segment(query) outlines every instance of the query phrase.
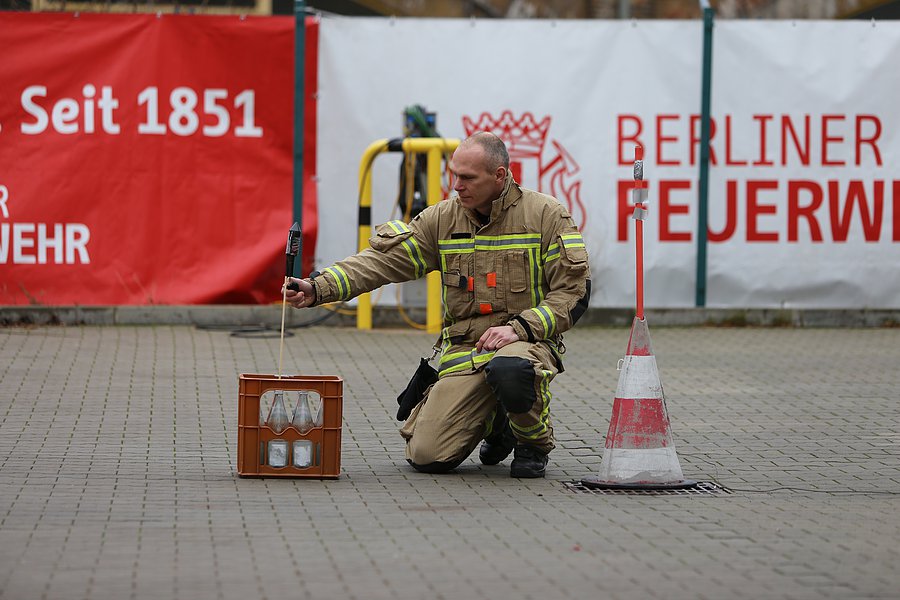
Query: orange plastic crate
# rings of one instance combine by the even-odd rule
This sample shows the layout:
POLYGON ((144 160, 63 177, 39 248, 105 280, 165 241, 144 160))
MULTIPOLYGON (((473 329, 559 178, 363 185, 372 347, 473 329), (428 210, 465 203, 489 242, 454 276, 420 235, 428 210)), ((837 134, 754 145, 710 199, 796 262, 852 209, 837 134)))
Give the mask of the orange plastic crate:
MULTIPOLYGON (((238 432, 238 450, 237 467, 239 476, 286 477, 337 479, 340 475, 340 465, 343 379, 335 376, 284 376, 279 378, 274 375, 242 374, 239 379, 238 432), (322 404, 323 424, 303 434, 291 425, 279 435, 260 421, 260 400, 267 391, 292 391, 306 390, 319 394, 322 404), (288 442, 287 467, 274 467, 267 464, 267 452, 268 442, 277 438, 288 442), (298 440, 309 440, 313 447, 313 464, 305 469, 293 466, 292 456, 293 442, 298 440)), ((288 406, 288 418, 291 410, 288 406)))

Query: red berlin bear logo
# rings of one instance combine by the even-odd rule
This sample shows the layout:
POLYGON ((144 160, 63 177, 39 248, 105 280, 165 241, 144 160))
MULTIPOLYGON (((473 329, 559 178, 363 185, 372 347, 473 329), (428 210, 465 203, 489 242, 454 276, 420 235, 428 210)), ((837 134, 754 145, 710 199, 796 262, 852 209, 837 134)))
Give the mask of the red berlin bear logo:
POLYGON ((510 156, 510 168, 516 181, 524 186, 553 196, 567 207, 579 229, 583 231, 588 215, 580 198, 581 180, 577 176, 581 168, 564 146, 554 139, 550 140, 552 159, 544 161, 547 138, 552 118, 546 115, 539 123, 531 112, 525 112, 517 119, 510 110, 504 110, 497 119, 485 111, 476 119, 463 115, 462 120, 466 137, 480 131, 488 131, 500 137, 506 145, 510 156))

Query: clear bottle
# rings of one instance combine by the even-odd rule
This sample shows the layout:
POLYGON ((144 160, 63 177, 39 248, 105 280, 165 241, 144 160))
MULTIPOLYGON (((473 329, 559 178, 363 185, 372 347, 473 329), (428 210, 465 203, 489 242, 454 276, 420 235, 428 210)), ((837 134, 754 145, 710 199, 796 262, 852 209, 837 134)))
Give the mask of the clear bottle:
POLYGON ((269 466, 279 468, 287 466, 288 446, 288 441, 281 439, 277 439, 268 441, 268 462, 269 466))
POLYGON ((301 468, 307 468, 313 465, 313 443, 309 440, 297 440, 293 442, 293 456, 292 463, 294 467, 301 468))
POLYGON ((317 409, 314 414, 313 423, 313 427, 323 427, 324 415, 324 399, 320 398, 317 409))
POLYGON ((273 433, 280 434, 288 427, 289 422, 284 402, 283 391, 275 392, 275 398, 266 420, 266 425, 273 430, 273 433))
POLYGON ((298 391, 299 398, 293 414, 291 423, 302 435, 311 430, 313 426, 313 422, 309 404, 309 392, 305 390, 298 391))

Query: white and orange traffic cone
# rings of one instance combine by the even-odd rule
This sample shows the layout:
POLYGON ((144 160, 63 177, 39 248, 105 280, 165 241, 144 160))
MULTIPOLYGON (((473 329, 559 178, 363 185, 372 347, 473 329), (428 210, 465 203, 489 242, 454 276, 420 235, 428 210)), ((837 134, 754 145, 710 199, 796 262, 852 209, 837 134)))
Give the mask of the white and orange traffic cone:
POLYGON ((646 214, 647 187, 643 177, 642 148, 637 146, 634 170, 635 186, 633 192, 635 209, 633 216, 636 222, 636 284, 637 306, 625 358, 620 362, 620 373, 602 460, 598 475, 583 478, 581 483, 590 488, 665 489, 694 487, 698 482, 685 479, 676 453, 663 391, 643 309, 643 220, 646 214))

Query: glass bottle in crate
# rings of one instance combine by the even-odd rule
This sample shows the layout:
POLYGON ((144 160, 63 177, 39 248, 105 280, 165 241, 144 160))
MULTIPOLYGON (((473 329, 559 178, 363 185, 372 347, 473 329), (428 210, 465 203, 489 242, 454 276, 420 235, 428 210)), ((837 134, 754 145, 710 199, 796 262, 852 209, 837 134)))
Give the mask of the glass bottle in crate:
POLYGON ((290 425, 284 401, 284 393, 278 390, 275 394, 275 398, 266 420, 265 424, 277 434, 280 434, 290 425))
POLYGON ((293 442, 292 453, 292 463, 294 467, 301 468, 307 468, 313 465, 313 443, 309 440, 297 440, 293 442))
POLYGON ((291 423, 300 433, 304 434, 310 431, 313 426, 313 421, 309 403, 309 392, 305 390, 298 391, 299 398, 293 414, 291 423))
POLYGON ((320 397, 319 399, 317 408, 314 413, 313 422, 313 427, 323 427, 324 421, 324 399, 320 397))
MULTIPOLYGON (((288 417, 284 402, 283 392, 279 391, 275 393, 275 398, 266 420, 266 424, 275 434, 281 434, 289 425, 288 417)), ((288 444, 286 440, 277 439, 268 441, 267 450, 268 464, 273 467, 283 467, 287 466, 288 444)))
POLYGON ((279 468, 287 466, 288 458, 288 440, 276 439, 268 441, 268 462, 269 466, 279 468))

